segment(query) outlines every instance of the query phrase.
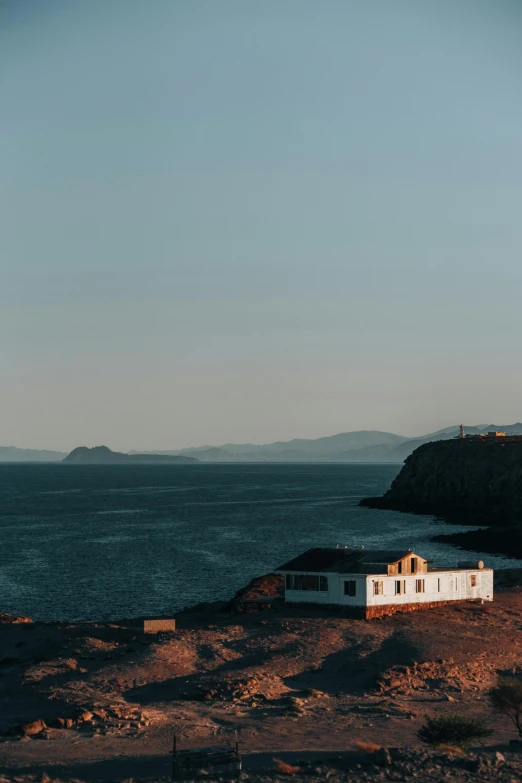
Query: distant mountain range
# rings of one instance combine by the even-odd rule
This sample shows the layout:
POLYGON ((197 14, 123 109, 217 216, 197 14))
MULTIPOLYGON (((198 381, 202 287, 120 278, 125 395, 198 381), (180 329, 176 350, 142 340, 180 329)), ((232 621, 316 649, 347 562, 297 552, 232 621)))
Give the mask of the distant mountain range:
MULTIPOLYGON (((128 455, 107 451, 118 456, 116 460, 110 457, 101 459, 88 458, 83 461, 130 461, 143 461, 138 457, 191 457, 201 462, 335 462, 343 463, 358 462, 370 463, 387 462, 401 463, 419 446, 428 442, 450 439, 459 435, 459 425, 454 425, 414 439, 387 432, 368 430, 349 432, 316 439, 297 439, 261 445, 228 443, 220 446, 206 446, 173 450, 142 452, 130 451, 128 455)), ((64 460, 67 455, 61 452, 20 449, 12 447, 0 447, 0 462, 47 462, 64 460)), ((503 431, 509 434, 522 434, 522 422, 509 425, 485 425, 465 426, 466 434, 477 434, 495 430, 503 431)), ((146 461, 164 461, 152 459, 146 461)), ((94 451, 80 447, 86 451, 94 451)))
POLYGON ((62 460, 66 456, 65 453, 49 450, 23 449, 12 446, 0 446, 0 462, 53 462, 62 460))
MULTIPOLYGON (((369 430, 355 431, 317 439, 297 439, 261 445, 249 444, 225 444, 221 446, 205 446, 174 451, 163 451, 155 453, 193 456, 203 462, 362 462, 370 463, 381 462, 391 462, 402 463, 416 448, 424 443, 457 437, 459 433, 459 425, 454 425, 414 439, 387 432, 369 430)), ((511 434, 522 434, 522 422, 509 425, 487 425, 465 426, 466 434, 477 434, 495 430, 499 430, 511 434)))

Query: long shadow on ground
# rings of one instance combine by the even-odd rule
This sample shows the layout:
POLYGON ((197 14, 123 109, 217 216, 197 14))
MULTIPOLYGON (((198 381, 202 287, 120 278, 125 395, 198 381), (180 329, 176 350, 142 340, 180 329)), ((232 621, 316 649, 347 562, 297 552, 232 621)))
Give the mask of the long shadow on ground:
POLYGON ((316 671, 307 671, 297 676, 290 677, 284 680, 285 684, 292 688, 313 688, 330 694, 339 693, 350 695, 361 696, 374 685, 377 677, 391 667, 399 665, 409 665, 418 658, 419 650, 402 631, 397 631, 383 642, 379 649, 361 658, 361 647, 357 646, 347 648, 331 654, 325 657, 320 668, 316 671))

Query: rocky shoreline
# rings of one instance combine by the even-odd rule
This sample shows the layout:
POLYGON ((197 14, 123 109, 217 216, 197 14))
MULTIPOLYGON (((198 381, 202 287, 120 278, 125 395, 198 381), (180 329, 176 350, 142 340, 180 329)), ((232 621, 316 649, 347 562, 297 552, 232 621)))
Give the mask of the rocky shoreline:
POLYGON ((460 439, 427 443, 413 452, 385 495, 361 500, 360 505, 373 508, 436 516, 447 522, 461 525, 486 526, 486 529, 436 535, 434 540, 458 546, 464 549, 522 558, 522 529, 520 525, 522 518, 522 440, 498 439, 460 439))

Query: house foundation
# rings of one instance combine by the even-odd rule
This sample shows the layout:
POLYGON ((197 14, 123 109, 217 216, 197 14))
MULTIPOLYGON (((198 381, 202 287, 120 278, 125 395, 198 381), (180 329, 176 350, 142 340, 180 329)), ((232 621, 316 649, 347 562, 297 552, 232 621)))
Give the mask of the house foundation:
POLYGON ((470 603, 469 599, 461 599, 459 600, 451 600, 416 603, 408 603, 396 605, 386 605, 368 606, 362 610, 364 619, 370 620, 393 615, 399 613, 410 612, 436 608, 448 605, 470 603))

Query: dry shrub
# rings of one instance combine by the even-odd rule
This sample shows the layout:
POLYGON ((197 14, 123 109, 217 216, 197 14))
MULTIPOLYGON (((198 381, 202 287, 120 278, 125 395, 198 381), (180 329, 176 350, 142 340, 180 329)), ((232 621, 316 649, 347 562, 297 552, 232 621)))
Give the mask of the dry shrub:
POLYGON ((365 753, 370 754, 374 753, 381 750, 381 746, 375 743, 362 741, 356 741, 353 746, 358 750, 365 753))
POLYGON ((419 729, 417 735, 424 743, 434 746, 447 745, 465 747, 470 744, 490 736, 494 733, 483 718, 470 718, 465 715, 454 714, 430 718, 426 717, 426 724, 419 729))
POLYGON ((446 744, 441 744, 436 746, 436 750, 448 754, 465 755, 462 748, 446 744))
POLYGON ((509 718, 516 728, 520 737, 522 738, 522 680, 518 677, 500 677, 497 686, 490 691, 489 695, 493 708, 497 711, 504 714, 509 718))
POLYGON ((300 766, 294 766, 287 763, 282 760, 274 759, 274 760, 277 765, 277 770, 280 774, 289 775, 293 775, 300 771, 300 766))

